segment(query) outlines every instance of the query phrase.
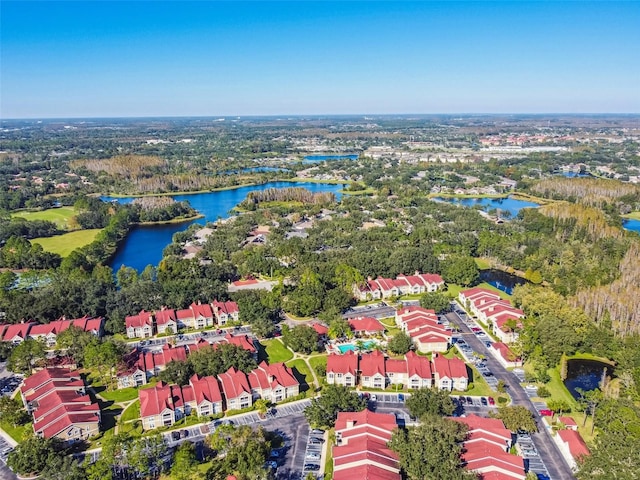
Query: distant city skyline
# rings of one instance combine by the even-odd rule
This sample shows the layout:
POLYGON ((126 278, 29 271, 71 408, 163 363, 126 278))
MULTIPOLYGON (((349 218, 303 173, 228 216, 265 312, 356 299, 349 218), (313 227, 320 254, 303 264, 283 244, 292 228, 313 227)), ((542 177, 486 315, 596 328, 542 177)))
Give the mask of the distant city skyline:
POLYGON ((75 118, 94 117, 339 115, 364 114, 597 113, 640 113, 640 2, 124 2, 19 2, 3 0, 0 4, 0 118, 75 118))

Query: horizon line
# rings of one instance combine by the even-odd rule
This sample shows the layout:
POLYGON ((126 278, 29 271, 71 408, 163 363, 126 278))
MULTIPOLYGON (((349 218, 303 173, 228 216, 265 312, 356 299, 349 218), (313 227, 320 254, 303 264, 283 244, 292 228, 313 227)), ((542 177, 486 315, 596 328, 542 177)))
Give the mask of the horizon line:
POLYGON ((499 116, 504 115, 513 116, 517 115, 540 116, 640 116, 640 112, 526 112, 450 112, 428 113, 355 113, 325 114, 319 113, 297 114, 248 114, 240 115, 236 114, 186 115, 150 115, 98 116, 56 116, 24 117, 0 118, 0 122, 38 120, 88 120, 117 119, 183 119, 196 118, 225 120, 229 119, 252 118, 313 117, 365 117, 369 116, 376 117, 411 116, 499 116))

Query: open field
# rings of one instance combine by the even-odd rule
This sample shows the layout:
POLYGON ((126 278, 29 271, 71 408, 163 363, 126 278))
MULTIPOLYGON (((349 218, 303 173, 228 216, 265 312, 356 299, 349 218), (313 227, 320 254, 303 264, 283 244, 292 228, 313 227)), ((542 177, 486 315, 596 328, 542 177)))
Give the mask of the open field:
POLYGON ((262 341, 263 346, 264 345, 267 356, 268 354, 269 363, 286 362, 293 358, 293 353, 285 347, 283 343, 278 339, 272 339, 268 340, 262 341))
POLYGON ((61 229, 68 229, 68 223, 70 218, 76 215, 76 210, 72 207, 61 207, 59 208, 54 208, 38 211, 23 211, 12 213, 12 216, 24 218, 27 220, 45 220, 53 222, 61 229))
POLYGON ((11 438, 17 442, 22 442, 25 438, 27 434, 33 434, 32 422, 29 422, 24 425, 19 426, 15 427, 11 422, 5 421, 0 421, 0 426, 11 438))
POLYGON ((306 363, 303 359, 298 358, 285 363, 289 368, 294 368, 302 375, 304 375, 307 384, 312 388, 314 382, 313 377, 306 363))
POLYGON ((50 237, 42 237, 31 240, 32 243, 40 244, 45 251, 56 253, 64 257, 68 255, 75 249, 86 245, 94 241, 95 238, 102 229, 91 229, 87 230, 80 230, 50 237))

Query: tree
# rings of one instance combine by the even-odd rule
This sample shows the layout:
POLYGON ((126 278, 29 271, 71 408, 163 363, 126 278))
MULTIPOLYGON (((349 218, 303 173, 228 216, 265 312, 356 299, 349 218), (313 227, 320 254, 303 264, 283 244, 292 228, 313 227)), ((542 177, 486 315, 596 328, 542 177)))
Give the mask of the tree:
POLYGON ((84 468, 79 462, 79 461, 68 455, 61 453, 60 454, 48 457, 48 463, 41 473, 40 478, 44 480, 87 480, 87 474, 84 468))
POLYGON ((68 356, 74 359, 75 363, 81 366, 84 359, 84 350, 89 344, 98 340, 89 332, 87 332, 80 328, 72 325, 67 329, 58 334, 56 340, 57 347, 60 349, 66 350, 68 356))
POLYGON ((305 325, 298 325, 290 329, 287 325, 283 325, 282 330, 282 337, 286 346, 297 352, 308 354, 318 349, 318 334, 312 327, 305 325))
POLYGON ((329 385, 323 388, 321 396, 312 400, 311 404, 304 410, 305 417, 313 425, 319 427, 334 427, 338 412, 353 412, 363 410, 366 406, 366 401, 346 387, 338 385, 329 385))
POLYGON ((452 255, 444 260, 442 263, 442 275, 444 280, 448 283, 452 283, 465 286, 469 286, 477 282, 479 278, 479 271, 477 265, 472 257, 456 255, 452 255))
POLYGON ((595 446, 590 455, 580 459, 578 471, 576 475, 579 480, 600 480, 604 479, 629 480, 638 480, 638 458, 640 458, 640 441, 636 438, 629 438, 614 432, 607 432, 596 437, 595 446))
POLYGON ((0 396, 0 420, 5 421, 15 426, 26 423, 30 418, 27 412, 25 411, 21 402, 8 396, 0 396))
POLYGON ((188 358, 192 371, 200 376, 216 376, 227 371, 230 367, 234 367, 247 373, 256 368, 257 365, 251 353, 239 346, 227 343, 222 343, 210 348, 202 348, 191 354, 188 358))
POLYGON ((353 338, 353 332, 347 320, 341 317, 333 320, 329 323, 328 330, 328 336, 333 339, 340 338, 353 338))
POLYGON ((227 476, 232 474, 240 480, 251 480, 267 478, 267 470, 263 467, 271 451, 271 443, 267 439, 264 431, 261 427, 257 431, 248 426, 218 428, 210 440, 212 445, 219 453, 219 457, 205 475, 207 480, 224 480, 227 476))
POLYGON ((399 332, 388 342, 387 347, 391 352, 397 355, 402 355, 406 353, 410 350, 413 345, 412 341, 410 336, 403 332, 399 332))
POLYGON ((406 405, 411 415, 417 418, 421 418, 425 415, 450 416, 455 410, 455 406, 448 393, 448 392, 436 389, 422 388, 417 390, 413 390, 410 397, 407 398, 406 405))
POLYGON ((466 425, 437 416, 424 416, 419 426, 395 430, 389 444, 390 448, 398 453, 400 465, 409 480, 461 480, 474 478, 474 474, 465 470, 460 458, 461 449, 460 442, 465 438, 467 429, 466 425))
POLYGON ((30 437, 16 446, 14 450, 9 455, 7 461, 7 465, 16 473, 28 476, 32 474, 38 474, 44 470, 54 459, 62 449, 61 441, 54 439, 44 439, 40 437, 30 437))
POLYGON ((567 413, 571 412, 571 407, 568 402, 564 400, 560 400, 550 399, 547 403, 548 408, 556 413, 561 416, 563 413, 567 413))
POLYGON ((420 306, 427 309, 432 309, 436 311, 436 313, 440 313, 449 309, 450 307, 450 300, 447 294, 438 292, 428 292, 423 294, 420 298, 420 306))
POLYGON ((164 370, 159 373, 158 376, 159 380, 171 384, 176 384, 182 386, 188 384, 190 379, 193 374, 193 366, 187 361, 179 361, 173 360, 168 362, 164 370))
POLYGON ((522 431, 527 432, 537 432, 537 427, 532 412, 522 406, 507 406, 503 407, 498 407, 498 412, 490 412, 489 416, 502 420, 506 428, 514 432, 522 431))
POLYGON ((182 443, 176 450, 173 457, 173 464, 171 468, 171 478, 177 480, 189 480, 195 471, 198 463, 196 457, 195 449, 192 443, 187 441, 182 443))
POLYGON ((31 339, 25 340, 14 348, 9 358, 8 365, 8 369, 12 371, 29 375, 31 374, 36 361, 44 358, 46 354, 44 344, 39 341, 31 339))

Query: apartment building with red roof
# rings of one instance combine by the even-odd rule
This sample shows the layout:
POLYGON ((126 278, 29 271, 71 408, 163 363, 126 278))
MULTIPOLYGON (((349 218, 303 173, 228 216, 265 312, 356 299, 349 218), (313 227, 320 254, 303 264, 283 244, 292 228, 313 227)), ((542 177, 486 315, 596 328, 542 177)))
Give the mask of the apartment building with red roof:
POLYGON ((353 288, 354 295, 360 300, 380 299, 409 294, 416 294, 436 291, 444 286, 444 281, 438 274, 421 274, 417 271, 414 275, 409 276, 403 275, 398 275, 395 279, 380 277, 374 280, 370 278, 363 285, 355 284, 353 288))
POLYGON ((245 373, 232 367, 227 371, 217 376, 221 384, 227 410, 237 410, 247 408, 253 404, 252 391, 245 373))
POLYGON ((255 357, 257 356, 257 350, 252 340, 246 335, 232 335, 229 333, 227 333, 224 338, 225 342, 238 346, 248 351, 255 357))
POLYGON ((433 364, 434 378, 434 383, 437 389, 450 391, 453 390, 463 391, 467 389, 468 385, 468 374, 466 364, 460 359, 455 357, 450 359, 444 357, 436 353, 432 360, 433 364))
POLYGON ((7 342, 13 343, 14 345, 18 345, 28 338, 28 335, 31 328, 36 325, 34 322, 28 322, 26 323, 10 324, 6 326, 2 337, 2 341, 7 342))
POLYGON ((352 351, 348 351, 343 355, 329 354, 327 361, 326 375, 327 383, 351 387, 355 387, 357 385, 358 375, 358 355, 352 351))
POLYGON ((375 351, 371 353, 362 354, 359 361, 360 381, 361 386, 365 388, 373 388, 384 389, 386 385, 386 378, 385 357, 383 353, 379 351, 375 351))
POLYGON ((174 347, 169 344, 164 344, 159 351, 144 351, 136 348, 124 356, 118 367, 117 378, 118 388, 136 387, 141 386, 147 383, 150 377, 155 376, 161 371, 165 369, 167 364, 171 361, 186 361, 187 357, 187 351, 185 346, 174 347))
POLYGON ((286 399, 297 396, 300 392, 300 385, 293 373, 284 363, 279 363, 269 364, 263 360, 258 367, 248 374, 248 379, 253 397, 254 401, 260 398, 266 399, 272 402, 280 402, 286 399))
POLYGON ((502 342, 493 342, 489 350, 494 356, 505 368, 516 367, 522 366, 522 359, 518 357, 509 347, 508 345, 502 342))
POLYGON ((212 305, 214 314, 216 319, 216 323, 220 326, 224 326, 229 322, 239 322, 239 309, 237 303, 232 301, 220 302, 214 300, 211 305, 212 305))
POLYGON ((477 473, 482 479, 509 480, 525 480, 524 458, 509 453, 512 443, 512 434, 499 419, 487 418, 472 414, 465 417, 454 417, 449 420, 468 425, 468 431, 467 436, 462 445, 463 449, 461 458, 467 469, 477 473))
POLYGON ((66 369, 52 368, 42 370, 24 380, 21 389, 21 395, 25 408, 33 415, 33 426, 35 434, 44 438, 57 438, 66 443, 73 443, 81 440, 85 440, 99 433, 101 416, 99 406, 91 401, 90 397, 86 395, 84 382, 77 371, 70 371, 66 369))
POLYGON ((154 325, 152 313, 141 310, 139 314, 125 317, 125 326, 128 338, 148 338, 154 336, 154 325))
POLYGON ((335 429, 336 443, 332 452, 334 467, 333 480, 351 480, 355 478, 364 478, 368 480, 401 480, 400 469, 397 454, 388 447, 388 443, 391 438, 393 430, 397 427, 394 414, 375 413, 368 410, 360 412, 338 412, 335 429))
POLYGON ((474 315, 480 320, 486 323, 492 331, 495 336, 499 338, 501 342, 510 343, 516 340, 518 336, 517 332, 517 328, 523 328, 520 319, 524 317, 524 312, 517 308, 513 307, 509 301, 501 299, 497 293, 483 288, 474 288, 467 290, 461 291, 458 297, 460 302, 474 315))
POLYGON ((195 411, 198 416, 207 416, 223 412, 223 398, 219 383, 216 377, 211 376, 199 377, 196 373, 189 379, 189 385, 182 387, 184 403, 191 406, 191 411, 195 411))
POLYGON ((579 458, 590 455, 590 452, 586 444, 578 431, 571 429, 566 429, 564 430, 558 430, 554 436, 554 440, 558 446, 563 456, 569 465, 573 470, 577 469, 579 458))
POLYGON ((72 326, 93 334, 99 337, 103 332, 104 319, 102 317, 92 318, 86 316, 78 319, 70 319, 62 318, 51 322, 47 324, 32 324, 28 332, 28 338, 44 341, 45 345, 50 348, 56 345, 58 335, 72 326))
POLYGON ((190 412, 185 411, 185 404, 180 386, 176 385, 168 385, 163 382, 159 382, 151 388, 141 389, 138 392, 140 403, 140 416, 142 420, 143 429, 147 430, 165 426, 170 426, 190 412))
POLYGON ((178 322, 176 312, 174 309, 164 307, 160 310, 155 312, 154 315, 156 325, 156 329, 158 334, 162 334, 169 333, 167 334, 177 333, 178 329, 178 322))
POLYGON ((405 385, 410 389, 431 388, 433 385, 433 370, 431 362, 426 357, 418 356, 414 351, 410 351, 405 354, 405 358, 407 373, 406 375, 407 379, 405 385))
POLYGON ((356 335, 367 336, 371 336, 384 333, 385 328, 380 321, 372 317, 361 317, 357 318, 349 319, 348 322, 352 330, 356 335))

